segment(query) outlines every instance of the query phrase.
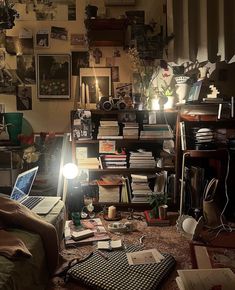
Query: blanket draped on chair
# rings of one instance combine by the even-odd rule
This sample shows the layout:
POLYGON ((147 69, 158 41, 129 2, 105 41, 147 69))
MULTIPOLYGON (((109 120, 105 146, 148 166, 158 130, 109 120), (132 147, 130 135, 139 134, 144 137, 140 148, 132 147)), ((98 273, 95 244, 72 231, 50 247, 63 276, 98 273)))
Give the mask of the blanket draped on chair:
POLYGON ((13 228, 20 228, 39 234, 43 242, 44 247, 47 259, 48 269, 51 275, 52 275, 56 268, 58 264, 59 250, 59 244, 57 234, 55 227, 51 224, 45 221, 38 215, 34 213, 23 205, 17 202, 6 197, 0 196, 0 254, 9 258, 15 259, 19 254, 29 258, 31 255, 24 244, 21 240, 14 236, 14 234, 6 231, 6 229, 13 228))

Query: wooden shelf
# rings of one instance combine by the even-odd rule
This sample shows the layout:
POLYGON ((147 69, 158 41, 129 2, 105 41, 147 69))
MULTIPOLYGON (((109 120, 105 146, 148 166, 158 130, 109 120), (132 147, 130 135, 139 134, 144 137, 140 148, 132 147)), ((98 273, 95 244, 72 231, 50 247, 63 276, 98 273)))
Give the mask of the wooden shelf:
POLYGON ((151 173, 158 172, 164 170, 174 170, 174 168, 173 167, 169 167, 163 168, 155 167, 157 168, 124 168, 120 169, 118 168, 112 169, 108 168, 102 169, 89 169, 89 172, 92 173, 92 172, 97 173, 104 174, 111 173, 120 174, 120 171, 122 175, 125 174, 136 173, 140 174, 147 173, 151 173))
POLYGON ((225 149, 218 149, 214 150, 186 150, 182 152, 187 153, 188 156, 192 158, 217 158, 221 159, 222 156, 226 157, 227 155, 227 150, 225 149))
MULTIPOLYGON (((101 139, 83 140, 77 140, 73 142, 76 144, 97 144, 100 142, 98 141, 107 140, 113 140, 118 144, 129 144, 133 143, 144 144, 151 142, 152 143, 162 143, 162 141, 168 139, 168 138, 164 138, 154 139, 145 139, 147 140, 139 139, 120 139, 108 138, 104 138, 106 139, 101 139)), ((173 138, 169 138, 170 140, 171 139, 173 138)))

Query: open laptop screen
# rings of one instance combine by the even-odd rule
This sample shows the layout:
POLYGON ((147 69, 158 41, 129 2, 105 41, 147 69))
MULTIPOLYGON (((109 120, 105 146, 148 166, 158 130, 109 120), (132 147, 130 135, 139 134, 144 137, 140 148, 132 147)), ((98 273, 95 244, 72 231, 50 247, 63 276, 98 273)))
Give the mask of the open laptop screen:
POLYGON ((31 189, 37 173, 38 169, 38 167, 35 167, 20 174, 19 174, 14 185, 10 198, 14 200, 20 201, 21 200, 26 196, 29 195, 31 189))

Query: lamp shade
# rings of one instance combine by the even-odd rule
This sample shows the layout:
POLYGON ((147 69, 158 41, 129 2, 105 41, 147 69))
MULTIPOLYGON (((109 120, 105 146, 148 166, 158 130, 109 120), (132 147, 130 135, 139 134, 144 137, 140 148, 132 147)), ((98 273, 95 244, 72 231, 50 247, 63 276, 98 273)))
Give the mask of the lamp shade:
POLYGON ((67 179, 74 179, 78 174, 78 167, 73 163, 68 163, 64 165, 63 169, 62 173, 63 171, 63 176, 67 179))

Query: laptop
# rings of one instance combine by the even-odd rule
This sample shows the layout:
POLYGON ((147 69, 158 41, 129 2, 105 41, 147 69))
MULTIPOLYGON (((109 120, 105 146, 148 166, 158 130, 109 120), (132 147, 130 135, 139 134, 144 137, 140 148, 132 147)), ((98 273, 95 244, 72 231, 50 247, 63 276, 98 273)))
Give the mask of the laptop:
POLYGON ((26 206, 34 212, 38 214, 48 214, 51 210, 58 202, 58 201, 62 199, 60 197, 42 196, 29 196, 29 195, 38 170, 38 166, 37 166, 18 175, 11 193, 10 198, 10 199, 15 200, 26 206))

